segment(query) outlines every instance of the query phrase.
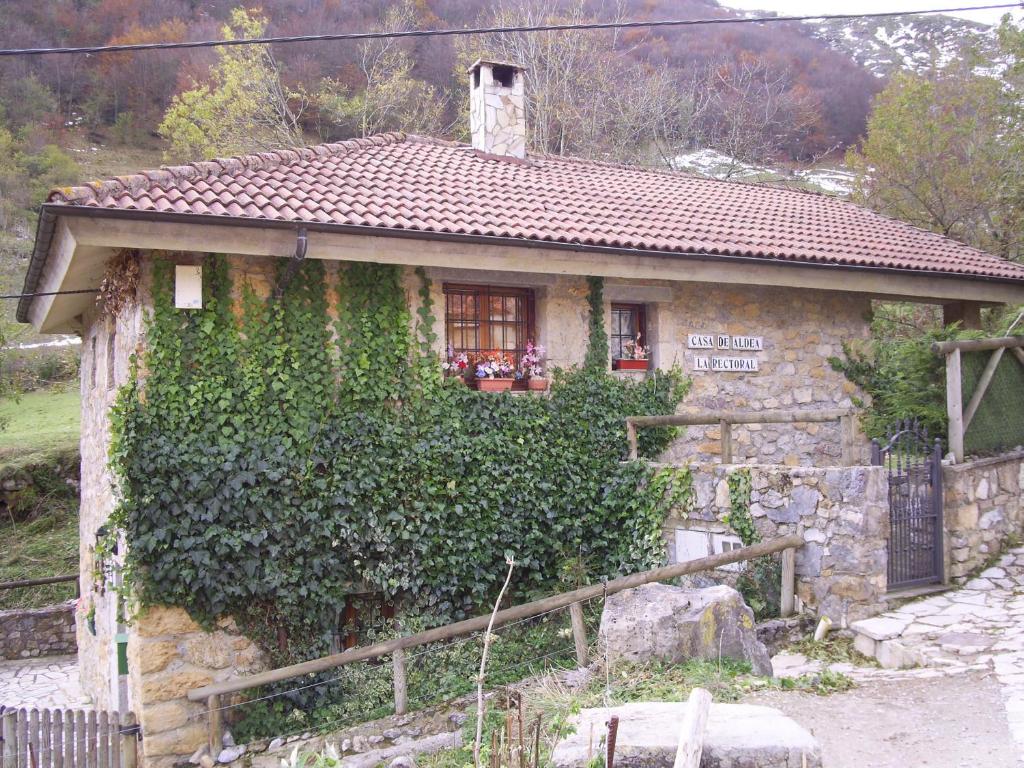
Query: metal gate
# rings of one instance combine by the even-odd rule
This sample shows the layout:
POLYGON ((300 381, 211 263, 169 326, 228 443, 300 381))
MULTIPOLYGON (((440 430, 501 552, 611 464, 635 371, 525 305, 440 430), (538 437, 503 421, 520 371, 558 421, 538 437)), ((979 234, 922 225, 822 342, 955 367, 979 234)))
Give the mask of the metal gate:
POLYGON ((929 441, 928 432, 915 421, 905 420, 891 428, 884 444, 872 440, 872 464, 887 467, 889 482, 890 532, 888 543, 888 590, 893 590, 910 586, 937 583, 943 581, 943 512, 941 467, 942 449, 940 440, 929 441))

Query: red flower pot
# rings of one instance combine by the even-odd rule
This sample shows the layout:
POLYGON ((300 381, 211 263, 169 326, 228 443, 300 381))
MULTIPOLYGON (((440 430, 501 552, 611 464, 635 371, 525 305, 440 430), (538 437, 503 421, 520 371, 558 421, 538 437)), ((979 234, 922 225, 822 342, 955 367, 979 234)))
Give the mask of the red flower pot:
POLYGON ((514 380, 513 378, 475 378, 476 389, 483 392, 501 392, 511 390, 514 380))
POLYGON ((542 392, 547 390, 549 386, 549 380, 545 378, 536 377, 538 378, 531 377, 528 381, 528 389, 531 391, 538 391, 542 392))
POLYGON ((613 370, 645 371, 649 369, 649 360, 624 359, 621 359, 613 361, 613 370))

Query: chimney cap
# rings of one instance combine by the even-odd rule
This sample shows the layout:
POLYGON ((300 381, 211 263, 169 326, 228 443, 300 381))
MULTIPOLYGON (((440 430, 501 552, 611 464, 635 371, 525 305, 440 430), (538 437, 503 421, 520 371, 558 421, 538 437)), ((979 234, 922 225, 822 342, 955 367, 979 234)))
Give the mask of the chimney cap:
POLYGON ((520 72, 525 72, 526 68, 521 65, 515 63, 482 58, 478 58, 465 72, 470 73, 485 65, 493 67, 508 67, 520 72))

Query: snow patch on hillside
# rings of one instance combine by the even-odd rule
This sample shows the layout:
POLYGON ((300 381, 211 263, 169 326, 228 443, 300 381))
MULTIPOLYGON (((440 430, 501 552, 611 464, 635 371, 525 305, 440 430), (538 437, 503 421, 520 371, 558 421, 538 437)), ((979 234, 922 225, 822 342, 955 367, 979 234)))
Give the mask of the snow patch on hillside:
POLYGON ((787 183, 797 187, 843 197, 849 196, 853 188, 854 174, 844 168, 827 166, 793 170, 748 164, 712 149, 705 148, 675 156, 671 165, 677 170, 714 179, 752 182, 787 183))

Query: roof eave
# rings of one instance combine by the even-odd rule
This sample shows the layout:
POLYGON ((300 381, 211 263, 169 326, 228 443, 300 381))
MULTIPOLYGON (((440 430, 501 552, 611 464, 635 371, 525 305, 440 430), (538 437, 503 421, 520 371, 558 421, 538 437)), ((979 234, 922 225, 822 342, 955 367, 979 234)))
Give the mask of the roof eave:
MULTIPOLYGON (((24 283, 23 294, 31 294, 35 292, 52 243, 56 222, 59 216, 76 216, 133 220, 190 223, 205 223, 229 226, 296 230, 301 227, 310 231, 474 243, 613 254, 667 258, 686 258, 744 264, 756 263, 777 265, 781 267, 799 267, 907 276, 921 276, 1020 286, 1024 285, 1024 278, 1019 279, 930 270, 814 262, 749 256, 627 248, 499 236, 461 234, 360 225, 260 219, 244 217, 103 208, 52 203, 46 203, 41 208, 35 243, 24 283)), ((27 323, 33 296, 23 295, 19 301, 15 318, 20 322, 27 323)))

